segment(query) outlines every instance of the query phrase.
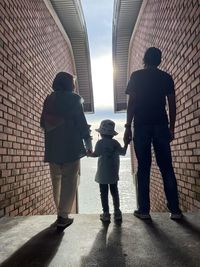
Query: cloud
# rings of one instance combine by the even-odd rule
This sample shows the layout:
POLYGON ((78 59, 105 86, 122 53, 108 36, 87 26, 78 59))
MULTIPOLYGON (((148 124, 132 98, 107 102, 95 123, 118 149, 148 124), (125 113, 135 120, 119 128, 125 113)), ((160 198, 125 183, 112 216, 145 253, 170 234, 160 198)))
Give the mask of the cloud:
POLYGON ((89 40, 89 46, 91 51, 91 55, 95 57, 101 56, 102 54, 111 53, 112 41, 112 27, 113 5, 113 0, 82 0, 82 5, 84 13, 87 29, 89 40))

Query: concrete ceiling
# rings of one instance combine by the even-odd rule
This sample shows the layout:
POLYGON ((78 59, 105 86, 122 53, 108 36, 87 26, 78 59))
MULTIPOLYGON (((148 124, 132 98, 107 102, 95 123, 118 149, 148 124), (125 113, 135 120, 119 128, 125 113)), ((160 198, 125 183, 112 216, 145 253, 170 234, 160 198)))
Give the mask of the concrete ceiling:
POLYGON ((87 31, 83 13, 81 5, 80 0, 50 0, 51 4, 59 19, 70 41, 72 47, 77 75, 78 85, 80 95, 84 98, 84 108, 85 112, 94 112, 93 93, 91 71, 90 56, 89 49, 87 31))
POLYGON ((129 45, 132 34, 137 20, 141 5, 144 0, 115 0, 114 4, 113 27, 113 37, 112 41, 113 49, 113 63, 114 75, 113 79, 114 93, 114 108, 115 112, 125 111, 127 106, 127 98, 125 94, 125 91, 127 83, 128 56, 129 52, 129 45))

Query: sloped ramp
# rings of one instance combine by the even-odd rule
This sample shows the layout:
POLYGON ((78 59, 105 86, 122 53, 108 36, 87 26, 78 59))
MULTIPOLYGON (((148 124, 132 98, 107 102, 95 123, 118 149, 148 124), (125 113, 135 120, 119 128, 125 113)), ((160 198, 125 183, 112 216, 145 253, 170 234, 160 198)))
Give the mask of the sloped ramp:
POLYGON ((105 267, 123 267, 127 266, 134 267, 200 267, 200 213, 189 213, 185 214, 184 220, 178 223, 170 220, 168 213, 152 213, 152 221, 148 222, 142 221, 136 218, 131 214, 123 214, 123 224, 117 225, 112 222, 108 225, 103 226, 99 219, 99 215, 75 215, 74 223, 61 234, 57 234, 54 228, 49 228, 50 224, 54 221, 56 217, 52 215, 48 216, 38 216, 7 218, 1 218, 0 223, 0 266, 19 267, 47 266, 54 267, 92 267, 96 266, 105 267))

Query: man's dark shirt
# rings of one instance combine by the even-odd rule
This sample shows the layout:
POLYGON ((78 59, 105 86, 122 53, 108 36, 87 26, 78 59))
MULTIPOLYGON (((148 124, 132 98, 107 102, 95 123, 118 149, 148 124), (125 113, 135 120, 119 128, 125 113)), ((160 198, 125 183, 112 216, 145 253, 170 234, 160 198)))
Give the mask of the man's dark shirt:
POLYGON ((174 93, 174 83, 172 77, 167 73, 156 68, 147 68, 133 72, 130 79, 126 90, 126 94, 133 95, 134 107, 134 124, 168 124, 168 119, 167 114, 165 109, 166 101, 166 96, 174 93))

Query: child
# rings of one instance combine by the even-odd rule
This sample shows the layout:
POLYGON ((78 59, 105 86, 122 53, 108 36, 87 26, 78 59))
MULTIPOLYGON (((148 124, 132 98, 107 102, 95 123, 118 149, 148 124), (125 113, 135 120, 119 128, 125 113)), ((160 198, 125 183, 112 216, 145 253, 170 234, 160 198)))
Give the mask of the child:
POLYGON ((115 221, 122 221, 122 214, 120 210, 120 204, 119 197, 118 188, 117 184, 119 179, 119 155, 125 155, 127 149, 128 143, 122 148, 118 141, 117 141, 112 137, 118 134, 114 129, 116 124, 110 120, 103 120, 100 125, 100 126, 96 131, 100 133, 102 139, 97 142, 94 151, 90 156, 94 157, 98 157, 98 163, 97 172, 95 178, 95 182, 99 183, 101 200, 103 210, 103 214, 100 215, 100 219, 104 222, 110 222, 110 217, 108 199, 108 195, 109 187, 113 199, 114 211, 114 217, 115 221))

